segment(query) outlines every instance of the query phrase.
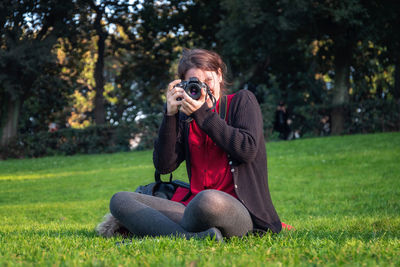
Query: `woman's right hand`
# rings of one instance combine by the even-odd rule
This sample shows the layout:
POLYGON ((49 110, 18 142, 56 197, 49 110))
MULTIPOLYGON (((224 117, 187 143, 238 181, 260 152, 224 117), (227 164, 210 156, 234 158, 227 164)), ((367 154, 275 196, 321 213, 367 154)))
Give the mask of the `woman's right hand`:
POLYGON ((181 82, 181 80, 175 80, 170 83, 169 82, 168 89, 166 94, 167 102, 167 116, 171 116, 175 115, 178 111, 182 101, 184 92, 183 88, 174 86, 181 82))

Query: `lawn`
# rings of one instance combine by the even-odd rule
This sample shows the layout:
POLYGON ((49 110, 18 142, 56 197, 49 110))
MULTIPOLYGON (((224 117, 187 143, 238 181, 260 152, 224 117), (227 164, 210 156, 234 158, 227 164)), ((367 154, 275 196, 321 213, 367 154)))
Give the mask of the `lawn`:
MULTIPOLYGON (((108 210, 108 202, 114 192, 134 189, 139 185, 151 182, 153 178, 152 151, 146 151, 111 154, 50 157, 34 159, 0 161, 0 266, 54 265, 77 266, 113 266, 117 265, 166 266, 303 266, 315 265, 334 266, 340 265, 361 266, 400 266, 400 133, 377 134, 305 139, 293 141, 267 143, 269 182, 273 201, 282 221, 295 227, 297 231, 282 231, 279 235, 251 236, 240 239, 236 238, 220 243, 210 240, 186 240, 167 237, 157 238, 134 239, 131 244, 120 246, 115 245, 122 238, 105 239, 96 235, 94 228, 108 210)), ((183 166, 173 174, 177 178, 185 180, 185 172, 183 166)))

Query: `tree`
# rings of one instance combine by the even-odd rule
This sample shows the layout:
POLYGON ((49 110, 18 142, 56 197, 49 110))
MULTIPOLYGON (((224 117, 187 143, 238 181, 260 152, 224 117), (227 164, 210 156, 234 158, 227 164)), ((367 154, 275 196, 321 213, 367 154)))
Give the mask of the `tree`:
MULTIPOLYGON (((354 77, 350 69, 359 70, 355 60, 359 42, 363 43, 362 48, 367 47, 368 42, 384 43, 384 39, 390 42, 385 44, 391 50, 390 55, 396 55, 395 51, 398 46, 395 21, 399 10, 398 5, 395 1, 386 2, 353 0, 341 1, 322 0, 308 1, 271 1, 249 0, 244 3, 240 1, 221 1, 226 13, 225 17, 220 23, 219 35, 223 40, 223 53, 231 59, 230 63, 239 87, 246 83, 271 86, 271 81, 278 81, 280 94, 288 97, 299 96, 292 102, 298 105, 309 105, 315 102, 324 105, 331 111, 332 129, 333 134, 344 133, 345 123, 348 119, 348 108, 350 104, 350 77, 354 77), (319 85, 314 77, 326 77, 327 74, 332 78, 332 89, 319 85), (330 103, 325 103, 325 96, 330 98, 330 103), (299 92, 306 97, 302 101, 299 92), (270 76, 275 78, 269 82, 270 76), (319 89, 319 93, 313 89, 319 89), (312 88, 308 90, 305 86, 312 88)), ((262 91, 254 89, 258 94, 263 95, 262 91)), ((356 76, 364 78, 364 74, 356 76)))
POLYGON ((109 35, 110 27, 111 22, 119 17, 128 17, 130 4, 126 2, 108 1, 83 0, 77 2, 79 19, 78 24, 82 35, 80 39, 90 40, 92 35, 97 37, 97 57, 94 72, 95 87, 94 114, 94 120, 97 126, 105 123, 105 111, 104 88, 105 81, 104 80, 104 60, 106 48, 106 41, 109 35))
POLYGON ((376 34, 374 37, 374 42, 388 49, 386 51, 383 55, 387 59, 389 63, 394 65, 395 69, 394 74, 394 83, 391 87, 391 93, 395 100, 400 104, 400 30, 398 26, 400 23, 400 18, 398 15, 400 11, 400 2, 392 0, 382 2, 378 1, 373 7, 374 11, 372 19, 377 25, 377 29, 376 34))
POLYGON ((64 99, 63 88, 63 81, 59 78, 58 67, 55 56, 52 51, 59 37, 66 33, 67 29, 71 22, 72 14, 71 4, 60 1, 43 1, 25 0, 23 1, 5 1, 1 2, 0 37, 0 83, 1 127, 1 146, 5 145, 16 136, 21 109, 26 102, 31 99, 45 99, 54 98, 50 101, 45 104, 55 107, 64 99))
POLYGON ((375 29, 375 25, 369 22, 369 18, 371 10, 359 0, 350 0, 348 1, 315 1, 311 7, 313 27, 311 29, 310 36, 319 40, 331 40, 325 44, 329 45, 324 50, 330 53, 324 58, 332 59, 333 71, 334 78, 332 96, 332 111, 331 115, 332 125, 332 134, 340 134, 344 132, 344 128, 346 117, 346 110, 349 103, 350 75, 350 68, 353 63, 353 57, 357 42, 360 40, 369 40, 371 37, 368 32, 375 29))
POLYGON ((310 20, 310 15, 308 11, 308 1, 271 1, 251 0, 246 2, 238 1, 221 1, 225 13, 219 25, 218 37, 222 40, 222 52, 229 65, 233 75, 233 86, 235 90, 245 88, 253 91, 261 105, 264 115, 264 125, 267 130, 272 129, 275 109, 280 100, 286 102, 290 113, 296 115, 295 123, 307 130, 312 127, 306 125, 311 121, 304 116, 310 117, 308 110, 304 110, 304 106, 314 106, 323 104, 326 98, 326 91, 319 80, 315 80, 316 64, 312 54, 312 45, 305 38, 307 31, 303 24, 310 20))
MULTIPOLYGON (((94 73, 96 95, 94 102, 94 120, 97 125, 104 124, 111 116, 106 112, 109 106, 117 105, 117 113, 120 118, 125 109, 141 103, 126 101, 123 106, 124 99, 117 99, 116 103, 111 104, 104 100, 104 87, 108 80, 113 88, 111 94, 116 96, 121 93, 123 98, 129 98, 129 90, 137 96, 138 87, 143 96, 160 100, 159 92, 169 78, 169 64, 175 54, 173 47, 176 42, 171 30, 177 27, 172 19, 182 7, 179 1, 162 2, 156 1, 135 2, 123 1, 106 1, 82 0, 78 2, 80 7, 79 24, 82 34, 81 39, 89 39, 94 35, 97 40, 97 57, 94 73), (117 65, 113 70, 107 67, 106 58, 117 65), (118 80, 122 83, 117 84, 118 80)), ((153 104, 151 100, 145 104, 153 104)), ((113 122, 117 118, 113 115, 113 122)))

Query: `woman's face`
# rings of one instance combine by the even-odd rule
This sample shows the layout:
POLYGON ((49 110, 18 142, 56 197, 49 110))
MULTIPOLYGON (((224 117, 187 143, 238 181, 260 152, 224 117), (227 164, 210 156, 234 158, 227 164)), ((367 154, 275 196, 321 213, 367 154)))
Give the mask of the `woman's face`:
POLYGON ((194 77, 198 78, 200 81, 206 83, 209 87, 211 91, 211 92, 217 101, 220 97, 220 92, 221 90, 220 85, 222 81, 222 75, 220 70, 218 73, 214 71, 206 71, 196 68, 191 68, 186 72, 185 76, 185 80, 189 80, 189 78, 194 77))

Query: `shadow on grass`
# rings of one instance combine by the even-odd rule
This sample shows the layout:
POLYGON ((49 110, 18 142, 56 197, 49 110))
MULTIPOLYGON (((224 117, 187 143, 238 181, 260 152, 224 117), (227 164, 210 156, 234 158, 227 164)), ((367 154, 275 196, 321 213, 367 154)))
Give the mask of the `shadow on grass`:
POLYGON ((37 230, 31 229, 33 230, 13 231, 8 231, 6 232, 0 231, 0 234, 5 236, 8 235, 20 235, 28 237, 34 236, 49 237, 63 237, 61 238, 70 237, 82 237, 91 238, 98 237, 98 236, 94 229, 92 230, 85 229, 75 230, 37 230))

